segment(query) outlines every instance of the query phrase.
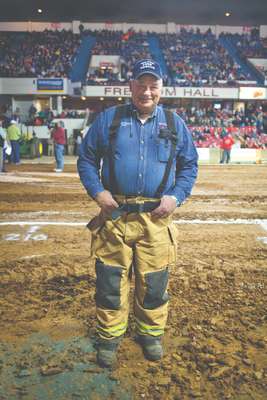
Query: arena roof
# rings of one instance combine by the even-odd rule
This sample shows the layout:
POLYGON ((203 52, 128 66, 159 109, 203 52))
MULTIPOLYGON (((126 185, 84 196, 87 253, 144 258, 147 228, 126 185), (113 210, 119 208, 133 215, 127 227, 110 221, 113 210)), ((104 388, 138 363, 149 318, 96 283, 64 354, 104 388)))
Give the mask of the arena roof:
POLYGON ((66 21, 79 20, 83 22, 121 22, 158 23, 175 22, 179 24, 237 25, 267 25, 267 0, 0 0, 1 7, 0 18, 1 21, 49 21, 53 22, 58 21, 66 21), (38 12, 38 7, 44 11, 40 15, 38 12), (224 16, 226 12, 232 13, 229 17, 224 16))

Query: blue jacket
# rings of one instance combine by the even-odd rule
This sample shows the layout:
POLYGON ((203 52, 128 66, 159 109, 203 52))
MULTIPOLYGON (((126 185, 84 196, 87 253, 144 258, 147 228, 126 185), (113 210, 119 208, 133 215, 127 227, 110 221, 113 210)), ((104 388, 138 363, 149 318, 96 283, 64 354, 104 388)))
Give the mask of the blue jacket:
MULTIPOLYGON (((116 146, 114 166, 116 179, 119 187, 119 194, 130 196, 154 197, 157 189, 162 180, 165 171, 171 148, 171 142, 158 137, 160 129, 167 127, 164 111, 160 105, 156 107, 151 117, 143 125, 138 118, 136 111, 132 105, 130 114, 122 119, 116 135, 116 146)), ((85 136, 83 140, 77 165, 81 180, 89 195, 94 198, 100 192, 106 189, 114 193, 110 184, 109 163, 109 128, 112 122, 116 107, 111 107, 99 114, 85 136)), ((197 153, 190 132, 181 118, 175 114, 175 124, 179 139, 176 148, 176 157, 173 162, 170 174, 163 194, 174 195, 181 204, 190 194, 197 175, 197 153)))

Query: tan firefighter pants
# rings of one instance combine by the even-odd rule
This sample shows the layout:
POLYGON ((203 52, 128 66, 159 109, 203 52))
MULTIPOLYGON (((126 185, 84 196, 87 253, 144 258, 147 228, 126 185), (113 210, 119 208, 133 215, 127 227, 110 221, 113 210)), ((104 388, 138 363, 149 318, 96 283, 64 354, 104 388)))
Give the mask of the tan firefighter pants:
MULTIPOLYGON (((96 259, 96 311, 98 323, 97 329, 99 336, 108 339, 121 336, 127 329, 129 306, 129 292, 132 268, 134 270, 135 282, 134 309, 137 333, 143 335, 159 336, 163 334, 167 318, 168 296, 167 290, 168 286, 168 278, 170 266, 175 263, 176 255, 176 229, 171 222, 171 217, 159 219, 153 219, 149 213, 125 213, 115 220, 107 219, 102 227, 92 230, 92 254, 96 259)), ((134 202, 142 202, 145 198, 135 198, 134 202)), ((121 195, 119 201, 123 200, 121 195)))

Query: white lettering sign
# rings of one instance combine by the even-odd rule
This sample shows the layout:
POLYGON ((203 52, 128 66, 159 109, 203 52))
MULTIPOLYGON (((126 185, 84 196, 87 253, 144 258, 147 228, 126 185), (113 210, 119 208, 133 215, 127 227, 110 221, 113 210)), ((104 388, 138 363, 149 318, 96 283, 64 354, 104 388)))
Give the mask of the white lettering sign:
MULTIPOLYGON (((188 87, 162 87, 161 98, 192 98, 221 99, 238 99, 239 91, 238 93, 238 88, 216 88, 208 87, 204 88, 188 87)), ((131 98, 131 92, 129 86, 86 86, 83 90, 83 95, 90 97, 116 97, 131 98)))
POLYGON ((32 240, 36 241, 40 241, 47 240, 48 236, 45 234, 36 234, 36 232, 41 228, 38 226, 31 226, 26 233, 26 235, 14 233, 8 234, 3 237, 5 241, 17 241, 21 240, 26 241, 32 240))

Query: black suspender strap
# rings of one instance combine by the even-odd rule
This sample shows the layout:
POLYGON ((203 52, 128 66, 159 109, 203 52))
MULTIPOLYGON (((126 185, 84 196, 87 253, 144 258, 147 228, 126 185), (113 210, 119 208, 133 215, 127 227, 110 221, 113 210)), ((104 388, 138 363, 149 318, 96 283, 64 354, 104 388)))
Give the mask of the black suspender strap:
POLYGON ((110 190, 112 194, 119 194, 118 182, 117 181, 115 171, 115 156, 116 142, 117 132, 121 122, 122 118, 126 116, 127 114, 128 105, 120 105, 122 106, 117 106, 114 115, 113 120, 109 128, 109 166, 110 186, 110 190))
POLYGON ((171 134, 170 138, 171 142, 171 148, 169 157, 164 174, 163 178, 160 184, 157 189, 155 196, 156 198, 160 198, 166 186, 168 180, 175 155, 176 151, 176 146, 178 139, 178 137, 174 121, 174 117, 173 112, 164 109, 165 116, 167 124, 167 126, 171 134))

